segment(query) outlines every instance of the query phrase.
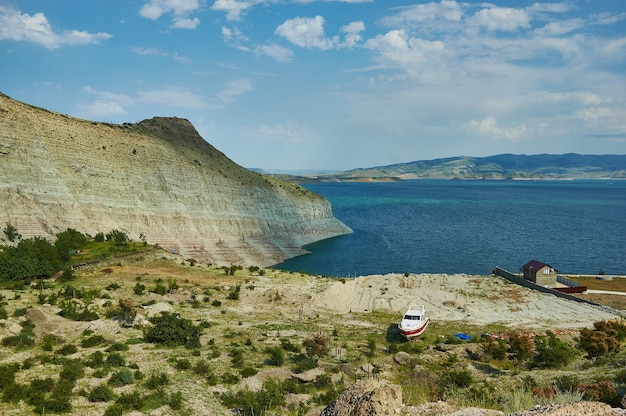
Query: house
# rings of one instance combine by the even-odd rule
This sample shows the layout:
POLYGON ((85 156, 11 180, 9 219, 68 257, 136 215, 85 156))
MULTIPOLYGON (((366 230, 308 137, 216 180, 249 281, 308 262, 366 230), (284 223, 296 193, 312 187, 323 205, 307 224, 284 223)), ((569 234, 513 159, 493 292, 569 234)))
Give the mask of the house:
POLYGON ((548 264, 540 262, 536 260, 532 260, 522 266, 523 274, 524 279, 530 280, 539 285, 553 287, 557 285, 557 270, 548 264))

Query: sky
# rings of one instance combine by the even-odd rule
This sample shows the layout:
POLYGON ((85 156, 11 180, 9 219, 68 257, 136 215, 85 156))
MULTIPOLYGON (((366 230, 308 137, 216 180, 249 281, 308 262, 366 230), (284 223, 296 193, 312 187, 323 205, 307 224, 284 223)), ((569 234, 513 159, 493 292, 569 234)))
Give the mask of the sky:
POLYGON ((480 157, 503 153, 526 154, 557 153, 626 154, 626 2, 622 0, 579 0, 548 2, 498 0, 494 2, 361 0, 0 0, 0 92, 17 100, 82 119, 115 123, 136 122, 156 116, 174 116, 189 119, 203 138, 240 165, 269 171, 344 170, 463 155, 480 157))

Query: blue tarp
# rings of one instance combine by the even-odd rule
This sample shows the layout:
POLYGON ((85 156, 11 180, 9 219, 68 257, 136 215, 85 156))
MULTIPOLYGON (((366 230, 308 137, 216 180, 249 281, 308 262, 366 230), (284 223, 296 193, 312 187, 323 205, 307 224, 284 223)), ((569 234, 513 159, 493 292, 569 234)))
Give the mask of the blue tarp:
POLYGON ((454 334, 454 336, 464 341, 469 340, 472 338, 471 336, 463 333, 456 333, 458 334, 454 334))

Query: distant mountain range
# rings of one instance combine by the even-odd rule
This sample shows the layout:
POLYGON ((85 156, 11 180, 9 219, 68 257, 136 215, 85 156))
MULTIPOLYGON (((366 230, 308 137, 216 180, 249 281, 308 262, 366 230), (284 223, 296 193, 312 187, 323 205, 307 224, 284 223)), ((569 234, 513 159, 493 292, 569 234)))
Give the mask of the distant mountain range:
POLYGON ((472 157, 462 156, 419 161, 367 168, 362 168, 340 172, 312 174, 290 178, 302 182, 329 181, 390 181, 408 179, 485 179, 489 180, 518 179, 605 179, 626 179, 626 155, 586 155, 570 153, 561 155, 555 154, 524 155, 504 154, 485 157, 472 157))

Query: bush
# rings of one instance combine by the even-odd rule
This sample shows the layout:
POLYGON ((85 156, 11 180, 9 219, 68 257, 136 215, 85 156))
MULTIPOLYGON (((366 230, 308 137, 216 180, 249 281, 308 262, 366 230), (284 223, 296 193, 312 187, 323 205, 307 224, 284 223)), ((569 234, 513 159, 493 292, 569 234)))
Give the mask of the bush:
POLYGON ((329 339, 321 334, 318 334, 313 337, 303 341, 303 345, 305 349, 307 356, 312 357, 320 357, 329 352, 329 339))
POLYGON ((599 382, 590 384, 580 384, 579 389, 587 400, 598 401, 609 404, 613 407, 620 407, 620 396, 610 380, 603 380, 599 382))
POLYGON ((109 379, 108 384, 115 387, 120 387, 126 385, 133 384, 135 381, 134 377, 132 373, 129 369, 125 368, 113 374, 109 379))
POLYGON ((121 367, 126 365, 126 362, 125 357, 118 353, 114 352, 109 354, 106 361, 106 365, 110 366, 111 367, 121 367))
POLYGON ((200 345, 200 331, 198 327, 192 324, 190 320, 182 318, 177 314, 167 312, 163 312, 150 320, 154 326, 149 328, 144 331, 144 341, 147 342, 161 344, 168 346, 184 346, 188 348, 198 348, 200 345))
POLYGON ((99 319, 99 315, 95 312, 89 310, 87 306, 80 307, 70 300, 60 302, 59 306, 61 309, 59 315, 67 319, 75 321, 93 321, 99 319))
POLYGON ((83 363, 78 360, 68 360, 63 364, 62 369, 59 376, 60 380, 66 380, 72 382, 72 383, 81 378, 85 376, 85 372, 83 363))
POLYGON ((580 331, 579 342, 579 347, 584 350, 589 358, 593 358, 605 356, 618 351, 620 346, 618 341, 614 336, 602 331, 588 329, 583 327, 580 331))
POLYGON ((268 353, 270 357, 269 362, 270 364, 275 366, 279 366, 279 367, 283 365, 285 361, 285 355, 284 350, 280 347, 271 347, 273 348, 269 348, 265 351, 268 353))
POLYGON ((251 377, 257 374, 258 372, 259 371, 254 368, 250 367, 245 367, 247 368, 243 368, 240 372, 240 375, 245 378, 251 377))
POLYGON ((534 344, 531 337, 525 334, 515 333, 510 335, 509 340, 509 353, 513 359, 519 363, 530 360, 533 356, 534 350, 534 344))
POLYGON ((574 359, 576 355, 576 350, 562 341, 551 331, 547 331, 546 336, 539 336, 535 337, 535 345, 539 361, 548 367, 557 368, 565 365, 574 359))
POLYGON ((107 402, 115 398, 115 394, 109 385, 105 384, 100 384, 91 390, 88 395, 88 400, 91 402, 107 402))
POLYGON ((166 386, 170 383, 170 381, 166 373, 162 372, 159 374, 152 374, 145 383, 145 386, 149 389, 155 390, 161 387, 166 386))
POLYGON ((86 338, 81 341, 81 346, 84 348, 88 348, 97 346, 105 343, 106 342, 105 338, 101 335, 93 335, 92 337, 86 338))
POLYGON ((168 406, 174 410, 180 410, 182 409, 183 397, 181 392, 175 392, 170 395, 168 399, 168 406))
POLYGON ((133 289, 133 290, 135 294, 140 296, 143 295, 146 288, 145 285, 138 283, 136 283, 136 284, 133 289))
POLYGON ((237 408, 241 409, 244 415, 249 416, 266 414, 267 411, 277 406, 285 405, 285 392, 279 380, 272 378, 268 378, 263 384, 261 389, 256 393, 247 388, 235 392, 223 393, 220 397, 221 401, 226 407, 233 408, 237 408))
POLYGON ((317 358, 304 356, 305 355, 299 355, 296 359, 296 364, 294 370, 297 373, 301 373, 312 369, 317 368, 318 364, 317 358))
POLYGON ((481 342, 485 355, 493 359, 497 360, 501 360, 505 359, 508 350, 508 346, 506 340, 501 338, 492 338, 488 336, 484 336, 481 340, 481 342))
POLYGON ((178 370, 187 370, 191 368, 191 362, 187 359, 177 359, 174 364, 174 367, 178 370))
POLYGON ((121 406, 123 410, 140 410, 143 404, 143 400, 141 396, 138 392, 134 391, 133 392, 125 393, 121 394, 118 398, 115 403, 121 406))
POLYGON ((64 356, 70 355, 76 353, 78 350, 76 346, 72 344, 66 344, 57 350, 57 353, 64 356))

